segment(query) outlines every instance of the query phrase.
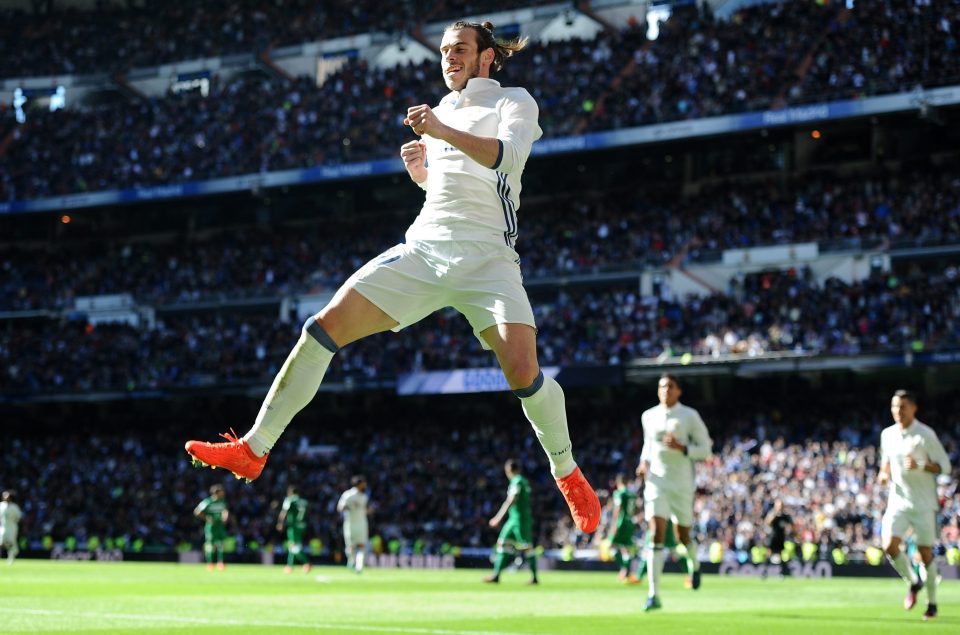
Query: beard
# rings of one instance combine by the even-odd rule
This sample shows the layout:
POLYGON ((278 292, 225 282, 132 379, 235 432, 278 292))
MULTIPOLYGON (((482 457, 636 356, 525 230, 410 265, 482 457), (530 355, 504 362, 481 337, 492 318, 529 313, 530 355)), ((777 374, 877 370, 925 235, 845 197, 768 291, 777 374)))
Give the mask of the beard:
POLYGON ((465 87, 471 78, 479 77, 479 68, 480 54, 478 53, 475 59, 463 62, 463 68, 455 79, 444 74, 444 80, 449 90, 460 92, 465 87))

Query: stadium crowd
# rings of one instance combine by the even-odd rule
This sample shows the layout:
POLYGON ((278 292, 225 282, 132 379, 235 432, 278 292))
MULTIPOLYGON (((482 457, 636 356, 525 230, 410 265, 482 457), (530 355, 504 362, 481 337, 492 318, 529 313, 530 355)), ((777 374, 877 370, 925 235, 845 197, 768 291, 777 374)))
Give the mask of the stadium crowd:
MULTIPOLYGON (((948 0, 917 4, 904 0, 886 4, 909 4, 905 25, 893 24, 900 16, 882 2, 859 2, 853 11, 798 0, 745 8, 729 22, 719 22, 705 9, 677 9, 656 41, 646 41, 645 26, 632 20, 621 32, 603 33, 594 40, 535 44, 505 67, 504 84, 526 86, 539 101, 542 126, 547 137, 774 107, 789 103, 899 91, 960 81, 960 56, 952 55, 960 22, 960 10, 948 0), (813 62, 804 64, 801 43, 816 43, 813 62), (855 47, 863 47, 863 53, 847 58, 855 47), (927 45, 930 40, 943 45, 943 50, 927 45)), ((25 124, 16 126, 0 159, 0 200, 18 200, 80 192, 178 183, 225 176, 391 157, 411 133, 401 124, 408 105, 436 102, 442 93, 435 62, 377 70, 363 60, 353 60, 319 88, 309 79, 289 80, 255 74, 218 81, 208 97, 193 93, 44 112, 31 110, 25 124), (40 162, 48 168, 42 172, 31 169, 40 162)), ((266 13, 253 12, 259 24, 273 24, 266 13)), ((13 120, 14 109, 5 109, 1 117, 13 120)))
MULTIPOLYGON (((190 511, 211 483, 224 482, 233 519, 230 529, 240 548, 282 542, 273 528, 286 485, 295 482, 310 503, 309 537, 319 537, 327 550, 338 548, 339 523, 334 504, 354 472, 367 475, 373 504, 372 533, 406 551, 439 552, 444 546, 487 547, 496 536, 486 523, 501 503, 506 486, 502 471, 503 457, 518 457, 533 485, 537 543, 545 547, 597 544, 604 532, 590 538, 571 532, 565 510, 526 423, 517 417, 508 395, 501 400, 484 397, 473 421, 444 398, 431 397, 430 416, 424 416, 421 404, 391 397, 378 405, 301 415, 274 450, 264 474, 250 487, 223 473, 192 469, 182 451, 181 438, 209 425, 144 421, 135 429, 89 435, 78 432, 35 436, 25 431, 14 433, 5 445, 6 459, 0 467, 0 485, 18 490, 25 513, 20 536, 36 548, 46 536, 58 543, 72 536, 81 547, 90 537, 123 539, 125 546, 139 541, 149 550, 200 544, 201 531, 190 511), (380 419, 378 407, 391 409, 389 431, 372 424, 380 419)), ((796 541, 819 543, 822 558, 836 545, 856 555, 877 542, 886 492, 876 484, 878 434, 890 421, 882 398, 871 409, 843 398, 844 408, 822 407, 798 394, 776 404, 760 397, 749 409, 730 403, 700 408, 715 440, 715 455, 698 467, 695 530, 702 544, 720 541, 729 553, 739 556, 764 540, 763 516, 775 499, 783 500, 794 519, 796 541)), ((638 413, 649 405, 642 395, 627 397, 630 408, 570 398, 571 427, 581 464, 604 493, 617 472, 633 473, 642 445, 638 413)), ((949 400, 923 406, 923 419, 935 426, 956 467, 960 460, 960 422, 949 400)), ((955 479, 942 489, 944 542, 956 543, 960 502, 955 479)))
MULTIPOLYGON (((902 273, 875 272, 870 278, 852 285, 831 277, 819 283, 808 270, 769 271, 733 277, 728 289, 700 298, 677 298, 668 294, 642 296, 634 285, 573 287, 549 291, 549 297, 534 298, 541 363, 549 365, 624 365, 642 359, 667 359, 685 354, 759 356, 772 351, 838 355, 943 351, 960 349, 960 279, 956 265, 940 270, 914 268, 902 273)), ((32 320, 0 328, 0 386, 9 394, 82 393, 93 391, 125 391, 270 384, 302 327, 297 320, 282 321, 272 306, 269 313, 170 312, 159 315, 153 329, 122 324, 89 325, 82 314, 72 321, 32 320)), ((347 346, 336 357, 326 377, 331 381, 394 377, 408 371, 497 366, 494 357, 480 346, 466 321, 450 308, 398 334, 384 333, 347 346)))
POLYGON ((423 7, 407 0, 386 5, 369 0, 335 0, 319 3, 302 0, 210 0, 194 5, 183 5, 151 0, 116 0, 98 3, 95 9, 54 7, 33 12, 16 9, 0 9, 0 78, 9 78, 104 72, 196 59, 262 51, 266 49, 369 32, 383 32, 396 36, 412 33, 425 23, 506 10, 510 4, 526 8, 553 2, 549 0, 524 0, 516 4, 487 0, 442 0, 423 7))
POLYGON ((790 91, 791 101, 809 101, 831 99, 855 99, 868 95, 910 90, 921 84, 927 86, 957 83, 960 79, 960 60, 957 36, 960 25, 960 6, 955 2, 929 2, 912 0, 858 0, 853 10, 840 12, 821 33, 808 70, 790 91))
MULTIPOLYGON (((960 177, 953 169, 924 166, 900 172, 850 176, 816 172, 786 186, 773 181, 717 184, 677 199, 674 188, 651 187, 601 193, 584 191, 568 196, 561 183, 551 196, 524 201, 518 247, 526 280, 562 275, 639 270, 646 266, 664 266, 680 256, 689 261, 710 261, 724 249, 815 241, 828 249, 960 243, 960 177)), ((69 233, 55 244, 33 249, 17 241, 0 246, 0 311, 71 309, 76 296, 129 293, 140 303, 156 307, 235 298, 275 298, 334 289, 361 265, 400 240, 415 211, 416 199, 411 199, 409 209, 346 215, 324 211, 310 224, 224 228, 222 232, 191 239, 178 235, 165 240, 127 235, 113 240, 103 237, 71 239, 69 233)))

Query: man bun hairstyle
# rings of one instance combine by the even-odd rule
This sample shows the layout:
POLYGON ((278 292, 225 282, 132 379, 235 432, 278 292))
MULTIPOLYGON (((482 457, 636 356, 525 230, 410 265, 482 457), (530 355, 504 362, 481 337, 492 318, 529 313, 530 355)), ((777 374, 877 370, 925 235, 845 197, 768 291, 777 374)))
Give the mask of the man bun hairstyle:
POLYGON ((471 22, 460 20, 447 27, 445 31, 470 29, 474 30, 477 36, 478 48, 478 54, 487 49, 493 49, 494 53, 493 68, 498 71, 502 69, 505 60, 526 47, 529 41, 528 37, 518 37, 508 40, 497 39, 494 35, 494 25, 488 21, 481 23, 471 22))

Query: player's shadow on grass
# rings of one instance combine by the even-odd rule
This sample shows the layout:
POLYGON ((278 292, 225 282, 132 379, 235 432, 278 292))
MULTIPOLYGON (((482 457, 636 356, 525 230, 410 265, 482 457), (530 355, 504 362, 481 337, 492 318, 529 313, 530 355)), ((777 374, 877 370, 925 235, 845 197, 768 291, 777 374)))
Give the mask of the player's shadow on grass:
MULTIPOLYGON (((834 622, 850 622, 860 624, 867 622, 871 622, 887 624, 892 623, 903 623, 916 624, 922 622, 920 614, 911 617, 891 618, 875 618, 865 617, 847 618, 832 616, 815 616, 808 614, 761 613, 757 615, 763 618, 783 619, 809 621, 814 620, 820 620, 834 622)), ((938 616, 932 623, 936 624, 940 623, 944 623, 948 624, 953 623, 960 625, 960 616, 938 616)))

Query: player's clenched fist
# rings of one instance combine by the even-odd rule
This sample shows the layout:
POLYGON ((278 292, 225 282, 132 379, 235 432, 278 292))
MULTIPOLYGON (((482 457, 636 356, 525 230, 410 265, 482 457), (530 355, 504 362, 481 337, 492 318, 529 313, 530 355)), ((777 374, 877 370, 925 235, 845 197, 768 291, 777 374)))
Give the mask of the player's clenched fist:
POLYGON ((407 116, 404 120, 404 124, 410 126, 417 135, 421 135, 428 134, 436 138, 441 138, 437 133, 440 129, 442 125, 437 117, 433 112, 429 105, 422 104, 410 107, 409 106, 407 116))
POLYGON ((426 177, 426 169, 425 165, 426 153, 426 144, 421 140, 414 140, 402 145, 400 154, 406 168, 412 179, 417 182, 422 182, 426 177))
POLYGON ((421 140, 414 140, 402 145, 400 154, 403 161, 408 168, 423 165, 426 155, 426 144, 421 140))

